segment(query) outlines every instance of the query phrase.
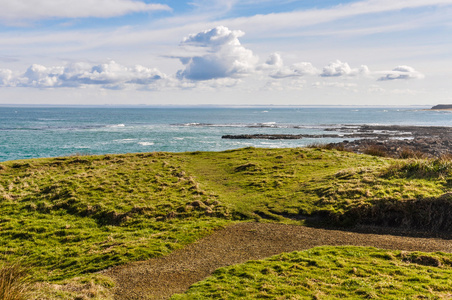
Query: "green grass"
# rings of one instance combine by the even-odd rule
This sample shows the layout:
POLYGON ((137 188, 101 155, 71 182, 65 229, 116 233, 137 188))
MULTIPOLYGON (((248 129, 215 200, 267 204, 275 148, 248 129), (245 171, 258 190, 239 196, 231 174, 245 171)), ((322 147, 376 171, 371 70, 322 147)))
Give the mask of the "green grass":
POLYGON ((137 155, 56 158, 3 163, 3 169, 0 173, 0 227, 0 251, 10 258, 26 257, 24 262, 33 265, 35 278, 46 280, 62 279, 107 268, 112 265, 164 255, 207 234, 228 222, 228 211, 216 200, 216 196, 200 190, 196 181, 179 169, 179 157, 165 154, 150 154, 149 156, 137 155))
POLYGON ((264 260, 254 261, 218 269, 208 278, 191 286, 185 294, 174 295, 171 299, 275 299, 431 299, 450 299, 452 292, 452 254, 391 251, 372 248, 352 247, 319 247, 301 252, 284 253, 264 260))
MULTIPOLYGON (((446 193, 449 188, 445 177, 408 176, 403 166, 409 166, 412 161, 402 161, 333 150, 315 149, 280 149, 274 150, 249 148, 218 153, 199 153, 192 156, 191 164, 187 166, 193 172, 203 188, 217 192, 220 200, 248 218, 286 221, 285 217, 314 214, 325 211, 340 214, 365 202, 383 200, 403 200, 436 197, 446 193)), ((447 165, 447 170, 452 169, 447 165)))
POLYGON ((451 164, 449 160, 397 160, 333 150, 311 148, 301 149, 266 149, 246 148, 222 152, 158 153, 69 157, 15 161, 0 163, 0 251, 8 262, 18 260, 31 267, 33 278, 39 281, 60 281, 95 272, 115 265, 165 255, 233 222, 256 220, 261 222, 304 223, 296 220, 304 216, 326 216, 327 220, 341 224, 348 223, 347 214, 364 215, 360 209, 378 207, 379 203, 403 203, 425 199, 435 201, 450 192, 451 164))

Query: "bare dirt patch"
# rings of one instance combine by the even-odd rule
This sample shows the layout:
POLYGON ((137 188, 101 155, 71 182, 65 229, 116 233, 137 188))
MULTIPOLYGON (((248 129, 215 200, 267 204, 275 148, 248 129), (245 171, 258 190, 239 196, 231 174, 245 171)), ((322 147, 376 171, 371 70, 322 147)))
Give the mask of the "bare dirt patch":
POLYGON ((452 241, 448 239, 411 237, 393 235, 387 234, 363 233, 335 230, 320 229, 301 226, 259 223, 239 223, 218 231, 211 235, 168 256, 120 266, 107 270, 104 274, 113 278, 116 282, 115 299, 168 299, 172 294, 184 292, 194 283, 205 278, 218 268, 251 260, 261 259, 284 252, 308 249, 317 246, 326 245, 337 246, 341 245, 370 246, 386 249, 398 250, 431 252, 435 251, 452 252, 452 241))

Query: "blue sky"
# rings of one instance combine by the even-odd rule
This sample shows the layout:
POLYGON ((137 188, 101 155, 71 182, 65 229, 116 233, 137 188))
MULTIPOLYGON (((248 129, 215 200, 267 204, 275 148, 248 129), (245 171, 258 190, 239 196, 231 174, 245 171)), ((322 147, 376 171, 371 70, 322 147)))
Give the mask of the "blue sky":
POLYGON ((303 0, 224 0, 160 1, 138 0, 18 0, 12 1, 0 0, 0 104, 99 104, 196 105, 200 104, 265 105, 433 105, 439 103, 452 103, 452 0, 367 0, 357 1, 303 0))

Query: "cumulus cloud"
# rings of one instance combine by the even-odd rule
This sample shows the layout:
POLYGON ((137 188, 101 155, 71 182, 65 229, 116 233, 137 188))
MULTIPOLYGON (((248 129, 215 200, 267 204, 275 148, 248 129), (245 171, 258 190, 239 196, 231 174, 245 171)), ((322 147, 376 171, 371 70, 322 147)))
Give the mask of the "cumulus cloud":
POLYGON ((222 26, 218 27, 188 36, 181 42, 181 46, 186 46, 204 50, 203 54, 180 58, 181 62, 185 65, 185 69, 178 72, 178 77, 193 80, 206 80, 231 77, 229 78, 235 78, 247 75, 253 72, 256 66, 258 59, 251 50, 247 49, 241 45, 239 38, 245 34, 241 31, 237 30, 230 30, 226 27, 222 26))
POLYGON ((299 62, 301 63, 296 63, 288 67, 283 67, 269 75, 273 78, 280 78, 295 77, 299 77, 307 75, 313 75, 318 74, 318 71, 311 63, 307 62, 299 62))
POLYGON ((272 53, 264 64, 260 66, 260 69, 265 70, 270 70, 269 76, 276 79, 279 79, 291 77, 314 76, 329 77, 352 76, 357 76, 359 75, 366 76, 370 74, 369 69, 365 64, 358 68, 351 68, 348 63, 337 60, 324 67, 322 71, 319 70, 309 62, 303 62, 295 63, 289 66, 285 66, 281 56, 277 53, 272 53))
POLYGON ((63 67, 51 67, 49 68, 42 65, 36 64, 32 64, 22 76, 17 79, 17 85, 21 86, 34 87, 52 87, 57 86, 59 82, 59 78, 63 73, 63 67))
POLYGON ((280 54, 278 53, 272 53, 269 57, 265 63, 265 66, 267 66, 271 68, 280 68, 284 66, 283 60, 280 54))
POLYGON ((0 70, 0 82, 1 86, 11 86, 34 87, 44 88, 67 87, 78 87, 88 85, 96 85, 105 88, 122 88, 131 85, 140 85, 144 86, 152 84, 167 77, 167 76, 156 69, 147 68, 143 66, 139 65, 132 67, 123 66, 113 61, 106 63, 97 65, 93 65, 86 63, 73 63, 65 66, 49 67, 37 64, 33 64, 21 75, 13 77, 11 70, 0 70))
MULTIPOLYGON (((47 88, 96 86, 111 89, 120 89, 132 87, 140 89, 155 89, 159 88, 176 89, 205 89, 232 88, 243 83, 242 77, 254 74, 260 80, 270 79, 272 89, 281 88, 301 88, 305 86, 304 77, 318 78, 323 77, 327 81, 331 81, 338 77, 368 77, 378 81, 424 78, 423 74, 408 66, 399 66, 391 71, 371 72, 365 64, 358 68, 352 68, 348 63, 337 60, 330 63, 320 70, 308 62, 299 62, 289 65, 285 65, 280 53, 272 53, 265 62, 258 63, 258 58, 252 52, 241 44, 239 38, 245 34, 241 31, 229 29, 223 26, 219 26, 212 29, 193 34, 183 39, 180 46, 188 55, 175 57, 183 63, 184 68, 169 76, 154 68, 149 68, 139 65, 131 67, 125 66, 112 61, 101 64, 91 64, 81 62, 49 67, 38 64, 31 65, 25 72, 21 73, 7 69, 0 69, 0 87, 9 86, 47 88)), ((349 85, 341 87, 351 89, 355 87, 349 85)), ((317 87, 324 87, 329 85, 323 84, 317 87)))
POLYGON ((156 69, 152 69, 139 65, 132 67, 123 66, 113 61, 107 63, 93 66, 92 67, 87 64, 82 63, 70 64, 64 70, 64 74, 60 77, 64 85, 74 86, 85 84, 90 84, 108 86, 126 84, 134 84, 147 85, 165 77, 165 75, 156 69))
POLYGON ((8 0, 0 0, 0 17, 3 21, 24 20, 35 20, 53 18, 73 18, 96 17, 105 18, 119 16, 136 12, 147 12, 159 10, 172 10, 167 5, 159 4, 148 4, 142 1, 134 0, 60 0, 56 1, 52 0, 16 0, 12 1, 8 0))
POLYGON ((289 66, 285 66, 282 58, 279 53, 272 53, 263 65, 260 66, 260 69, 265 70, 270 70, 269 76, 273 78, 278 79, 292 77, 299 77, 307 75, 314 75, 320 73, 311 63, 307 62, 302 62, 293 64, 289 66))
POLYGON ((386 71, 384 76, 381 77, 377 80, 382 81, 397 80, 401 79, 405 80, 412 79, 421 79, 425 77, 424 74, 421 73, 417 71, 413 68, 409 66, 399 66, 395 68, 391 71, 386 71))
POLYGON ((335 61, 330 63, 326 66, 324 67, 322 72, 321 75, 323 77, 328 77, 351 76, 356 76, 361 74, 365 75, 370 73, 369 68, 365 65, 363 65, 359 68, 351 68, 348 63, 344 62, 339 61, 341 60, 337 60, 335 61))
POLYGON ((12 71, 8 69, 0 69, 0 86, 8 86, 13 77, 12 71))

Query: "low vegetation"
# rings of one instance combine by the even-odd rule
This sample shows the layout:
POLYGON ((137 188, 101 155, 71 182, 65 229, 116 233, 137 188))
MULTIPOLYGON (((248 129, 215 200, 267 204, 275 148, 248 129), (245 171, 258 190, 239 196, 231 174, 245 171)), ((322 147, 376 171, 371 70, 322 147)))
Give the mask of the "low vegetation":
POLYGON ((2 262, 0 265, 0 299, 5 300, 27 300, 31 293, 31 287, 29 275, 28 270, 24 267, 16 263, 12 263, 2 262))
POLYGON ((258 261, 250 261, 244 264, 226 267, 216 270, 212 276, 201 282, 195 284, 184 294, 175 295, 170 299, 235 299, 239 298, 254 299, 337 299, 341 298, 350 299, 449 299, 452 292, 452 255, 441 253, 428 253, 379 250, 374 248, 348 247, 319 247, 301 252, 286 253, 258 261))
MULTIPOLYGON (((432 160, 411 159, 399 160, 322 148, 270 149, 246 148, 221 152, 155 153, 93 156, 78 156, 5 162, 0 164, 0 249, 5 261, 13 262, 19 260, 31 267, 30 275, 46 289, 42 282, 51 282, 53 287, 58 287, 57 298, 72 297, 73 291, 97 286, 108 289, 112 283, 96 277, 87 282, 89 274, 120 264, 165 255, 233 222, 250 221, 304 224, 311 222, 324 222, 335 225, 350 225, 362 222, 372 222, 378 225, 411 226, 434 230, 452 231, 452 222, 434 223, 427 221, 446 212, 452 212, 449 196, 451 185, 451 163, 450 159, 432 160), (400 223, 397 217, 389 225, 382 222, 395 211, 404 212, 409 206, 410 212, 422 216, 411 222, 400 223), (413 204, 424 203, 420 210, 413 204)), ((91 297, 109 298, 102 293, 91 297)))

